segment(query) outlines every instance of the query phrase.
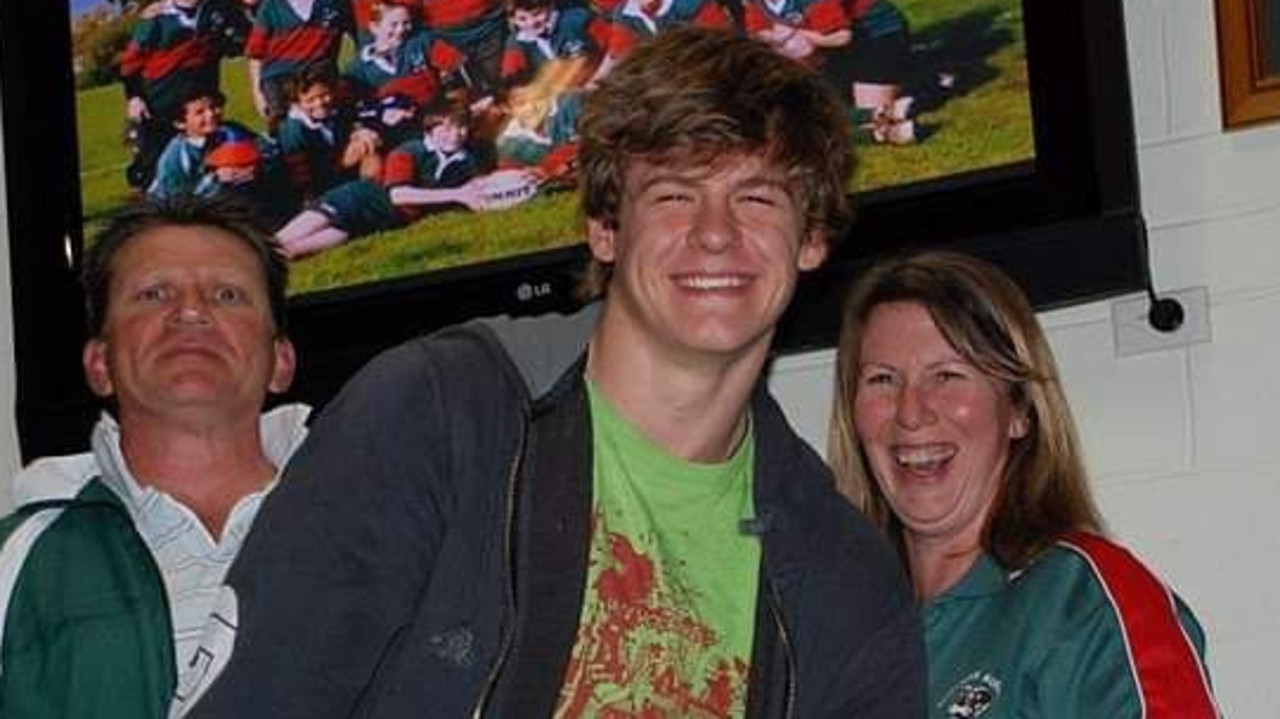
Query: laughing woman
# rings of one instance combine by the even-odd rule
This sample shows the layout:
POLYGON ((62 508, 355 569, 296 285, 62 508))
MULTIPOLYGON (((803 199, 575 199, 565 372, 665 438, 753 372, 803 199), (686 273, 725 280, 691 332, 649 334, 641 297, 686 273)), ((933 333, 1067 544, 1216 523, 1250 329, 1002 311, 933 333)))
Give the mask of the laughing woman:
POLYGON ((830 443, 831 459, 841 490, 876 522, 900 550, 923 608, 929 663, 930 719, 1018 717, 1023 719, 1103 717, 1196 719, 1219 716, 1204 665, 1204 634, 1188 607, 1130 553, 1106 537, 1088 485, 1074 427, 1050 350, 1025 295, 996 268, 962 255, 928 252, 876 265, 855 287, 843 315, 830 443))

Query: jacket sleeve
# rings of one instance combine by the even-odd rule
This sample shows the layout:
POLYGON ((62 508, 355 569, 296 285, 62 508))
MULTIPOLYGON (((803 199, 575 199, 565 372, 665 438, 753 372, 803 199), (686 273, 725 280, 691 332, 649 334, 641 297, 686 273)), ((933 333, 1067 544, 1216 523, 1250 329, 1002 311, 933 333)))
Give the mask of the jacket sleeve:
MULTIPOLYGON (((1055 648, 1035 670, 1042 680, 1036 688, 1035 704, 1037 716, 1062 719, 1084 716, 1102 716, 1133 719, 1167 717, 1210 719, 1218 716, 1203 667, 1198 660, 1188 676, 1175 666, 1142 668, 1141 654, 1161 653, 1160 662, 1171 660, 1171 655, 1157 645, 1165 642, 1139 642, 1131 656, 1125 643, 1124 634, 1109 608, 1099 608, 1055 648)), ((1178 636, 1167 638, 1180 643, 1185 640, 1178 636)))
MULTIPOLYGON (((1051 652, 1035 672, 1041 678, 1035 701, 1040 716, 1063 719, 1087 715, 1137 719, 1144 718, 1214 719, 1219 716, 1201 656, 1190 639, 1199 636, 1199 626, 1189 614, 1172 620, 1173 633, 1141 638, 1128 635, 1109 606, 1095 611, 1051 652), (1191 631, 1178 621, 1192 621, 1191 631)), ((1155 617, 1144 617, 1144 623, 1155 617)))
POLYGON ((881 534, 827 484, 804 517, 810 543, 801 553, 809 558, 802 583, 804 599, 796 605, 791 620, 800 675, 797 716, 821 718, 900 719, 925 716, 927 673, 923 635, 917 605, 898 558, 881 534))
POLYGON ((1091 596, 1093 608, 1068 625, 1034 671, 1040 679, 1036 699, 1038 716, 1053 717, 1097 716, 1146 718, 1215 719, 1220 716, 1203 659, 1204 634, 1190 610, 1153 572, 1124 548, 1101 536, 1076 532, 1059 542, 1083 559, 1089 581, 1076 594, 1091 596))
MULTIPOLYGON (((231 594, 220 599, 217 623, 230 628, 205 650, 231 652, 222 672, 193 686, 184 679, 178 693, 199 696, 189 716, 299 718, 349 717, 385 655, 411 620, 416 598, 430 577, 450 499, 441 486, 447 460, 431 448, 447 446, 448 429, 439 389, 441 382, 419 344, 408 344, 382 355, 359 373, 322 414, 275 490, 269 496, 228 578, 231 594)), ((202 658, 216 667, 218 659, 202 658)))
POLYGON ((919 617, 914 604, 908 601, 888 613, 883 624, 856 647, 850 647, 839 670, 830 672, 833 685, 827 688, 826 694, 830 699, 816 715, 831 718, 858 717, 862 719, 900 719, 926 716, 926 663, 919 617))

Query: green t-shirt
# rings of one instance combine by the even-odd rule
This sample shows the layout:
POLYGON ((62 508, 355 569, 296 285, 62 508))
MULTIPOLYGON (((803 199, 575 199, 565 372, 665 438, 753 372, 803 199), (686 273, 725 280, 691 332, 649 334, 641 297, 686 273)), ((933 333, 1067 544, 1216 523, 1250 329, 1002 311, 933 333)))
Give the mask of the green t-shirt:
POLYGON ((610 715, 737 717, 743 715, 752 644, 761 547, 758 538, 739 532, 740 521, 754 516, 752 490, 754 443, 750 431, 727 462, 711 464, 693 463, 674 457, 647 439, 612 408, 596 387, 588 383, 594 445, 592 534, 586 590, 578 632, 555 716, 559 718, 610 715))

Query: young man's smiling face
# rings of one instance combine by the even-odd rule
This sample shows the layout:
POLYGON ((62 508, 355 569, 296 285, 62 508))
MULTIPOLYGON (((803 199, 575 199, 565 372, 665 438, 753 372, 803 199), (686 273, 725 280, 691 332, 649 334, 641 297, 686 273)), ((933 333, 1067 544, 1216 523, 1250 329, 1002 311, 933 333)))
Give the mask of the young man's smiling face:
POLYGON ((826 257, 827 243, 823 233, 807 230, 803 205, 781 169, 760 158, 742 153, 719 157, 711 166, 695 162, 682 168, 635 158, 627 163, 622 196, 615 229, 595 219, 589 222, 589 245, 597 260, 614 266, 609 288, 607 321, 615 321, 629 341, 662 353, 730 359, 766 354, 777 321, 791 299, 800 271, 816 268, 826 257))

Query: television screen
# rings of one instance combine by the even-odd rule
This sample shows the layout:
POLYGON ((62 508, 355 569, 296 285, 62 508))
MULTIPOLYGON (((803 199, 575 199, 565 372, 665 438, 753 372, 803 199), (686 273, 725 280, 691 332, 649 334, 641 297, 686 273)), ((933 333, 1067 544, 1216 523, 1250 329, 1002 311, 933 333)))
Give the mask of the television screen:
POLYGON ((237 0, 164 0, 151 4, 71 0, 70 21, 83 238, 114 210, 141 197, 181 193, 241 192, 255 198, 292 256, 292 294, 342 298, 340 291, 546 252, 580 242, 573 169, 573 120, 582 97, 639 39, 683 23, 722 26, 754 35, 823 72, 846 103, 860 161, 850 191, 896 188, 1030 162, 1035 154, 1022 8, 1020 0, 625 0, 534 0, 484 3, 476 27, 495 22, 497 41, 470 42, 432 14, 431 5, 354 4, 355 11, 329 19, 338 38, 305 61, 284 61, 273 22, 289 3, 257 0, 249 10, 237 0), (458 137, 447 137, 454 120, 438 124, 442 110, 458 114, 458 137), (430 201, 407 200, 410 190, 432 190, 430 201), (279 107, 263 108, 263 94, 276 94, 279 107))
POLYGON ((14 300, 20 437, 25 457, 78 449, 97 410, 81 379, 82 303, 75 277, 84 245, 112 212, 151 193, 236 191, 257 204, 291 254, 291 332, 302 360, 293 395, 320 405, 373 353, 422 332, 484 314, 527 314, 578 307, 574 290, 585 255, 574 193, 573 112, 595 82, 640 39, 675 22, 723 25, 758 37, 823 72, 846 103, 858 164, 849 186, 858 215, 823 267, 804 278, 776 339, 780 352, 832 345, 843 291, 875 254, 915 245, 943 245, 985 256, 1013 274, 1042 308, 1141 288, 1146 270, 1120 0, 403 0, 397 5, 360 0, 312 0, 310 39, 301 49, 274 35, 299 22, 302 0, 69 0, 65 3, 0 2, 0 66, 14 300))

